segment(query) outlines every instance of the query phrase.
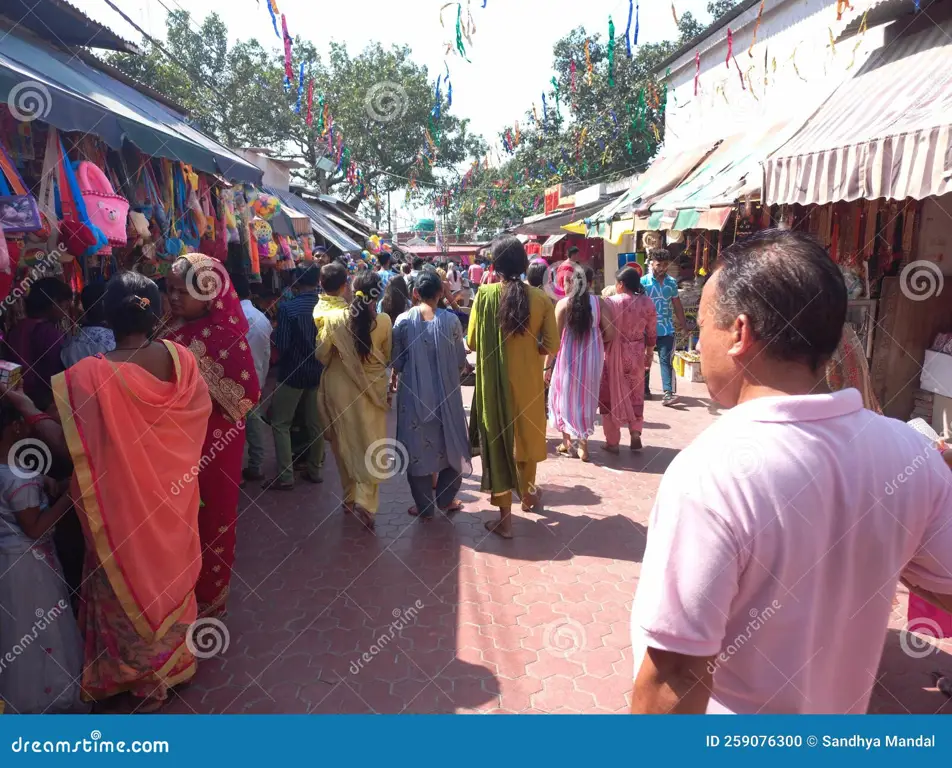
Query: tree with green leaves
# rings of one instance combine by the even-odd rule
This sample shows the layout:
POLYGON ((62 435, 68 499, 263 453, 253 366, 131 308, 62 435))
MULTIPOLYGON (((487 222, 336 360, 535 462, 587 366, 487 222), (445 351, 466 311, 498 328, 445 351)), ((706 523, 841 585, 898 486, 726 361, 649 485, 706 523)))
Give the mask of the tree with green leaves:
POLYGON ((286 90, 283 52, 267 50, 255 39, 229 45, 226 24, 213 12, 195 29, 189 12, 179 10, 168 13, 166 41, 145 41, 143 55, 117 53, 105 56, 107 63, 185 107, 196 125, 228 146, 262 146, 274 149, 279 157, 302 161, 305 167, 296 172, 301 182, 336 191, 356 204, 373 195, 403 188, 412 175, 422 185, 436 183, 441 174, 451 170, 485 148, 480 138, 469 133, 468 122, 453 115, 444 93, 437 119, 433 114, 435 94, 426 68, 413 62, 409 47, 371 44, 354 56, 344 46, 331 42, 326 62, 312 43, 297 37, 292 45, 295 78, 303 62, 306 82, 314 79, 311 125, 306 122, 306 89, 297 113, 298 83, 286 90), (318 169, 322 159, 330 157, 333 172, 318 169), (360 171, 359 179, 348 173, 351 160, 360 171), (344 149, 338 164, 337 143, 342 136, 344 149), (323 104, 333 124, 325 124, 323 104))

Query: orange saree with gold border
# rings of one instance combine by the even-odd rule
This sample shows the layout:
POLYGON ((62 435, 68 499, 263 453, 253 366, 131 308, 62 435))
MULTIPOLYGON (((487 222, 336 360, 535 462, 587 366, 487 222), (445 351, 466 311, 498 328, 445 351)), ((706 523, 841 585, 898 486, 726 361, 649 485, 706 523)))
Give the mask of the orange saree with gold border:
POLYGON ((54 395, 74 465, 71 491, 84 529, 87 551, 80 620, 85 636, 85 658, 82 687, 86 699, 101 699, 126 691, 142 697, 165 699, 168 688, 193 676, 196 661, 186 644, 187 629, 196 617, 195 584, 202 564, 198 530, 199 494, 197 476, 211 404, 210 395, 193 356, 179 345, 165 341, 175 367, 175 381, 163 382, 133 363, 115 364, 101 356, 87 358, 53 379, 54 395))

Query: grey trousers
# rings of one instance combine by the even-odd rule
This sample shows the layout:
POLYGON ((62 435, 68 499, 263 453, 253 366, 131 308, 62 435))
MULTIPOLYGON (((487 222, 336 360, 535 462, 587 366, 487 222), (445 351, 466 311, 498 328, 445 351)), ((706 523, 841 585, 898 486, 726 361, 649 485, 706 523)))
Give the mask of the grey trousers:
POLYGON ((451 505, 462 484, 462 474, 451 466, 439 472, 436 489, 433 488, 431 475, 407 476, 411 492, 420 517, 433 517, 438 509, 445 509, 451 505))

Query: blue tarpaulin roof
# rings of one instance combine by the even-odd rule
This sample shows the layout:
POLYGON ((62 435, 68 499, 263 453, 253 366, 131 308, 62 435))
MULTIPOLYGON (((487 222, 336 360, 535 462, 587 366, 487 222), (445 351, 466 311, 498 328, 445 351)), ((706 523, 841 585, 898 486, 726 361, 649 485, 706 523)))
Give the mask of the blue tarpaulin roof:
POLYGON ((260 182, 262 172, 219 143, 187 124, 180 114, 66 52, 7 33, 0 41, 0 99, 8 100, 12 89, 19 85, 21 100, 27 93, 39 95, 34 102, 22 101, 23 109, 63 131, 77 131, 97 135, 115 149, 120 149, 124 140, 130 141, 145 154, 179 160, 207 173, 216 173, 233 181, 260 182))

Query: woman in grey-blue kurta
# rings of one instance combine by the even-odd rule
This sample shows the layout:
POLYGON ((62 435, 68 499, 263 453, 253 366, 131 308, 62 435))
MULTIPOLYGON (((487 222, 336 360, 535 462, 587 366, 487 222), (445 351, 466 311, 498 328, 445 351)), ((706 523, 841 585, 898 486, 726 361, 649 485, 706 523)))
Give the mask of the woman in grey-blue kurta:
POLYGON ((460 374, 466 355, 460 321, 453 313, 436 308, 443 288, 437 275, 430 281, 429 276, 414 288, 420 293, 421 303, 398 318, 393 331, 393 365, 399 375, 397 438, 408 453, 408 478, 416 507, 409 512, 424 518, 432 518, 437 508, 446 512, 456 511, 462 506, 455 498, 464 476, 471 472, 468 432, 460 385, 460 374), (438 476, 435 490, 431 481, 434 474, 438 476))

